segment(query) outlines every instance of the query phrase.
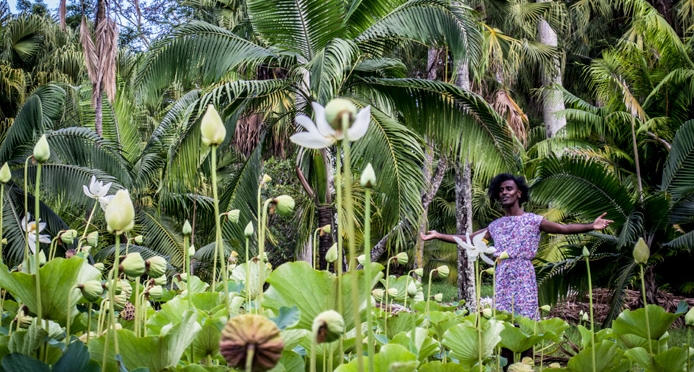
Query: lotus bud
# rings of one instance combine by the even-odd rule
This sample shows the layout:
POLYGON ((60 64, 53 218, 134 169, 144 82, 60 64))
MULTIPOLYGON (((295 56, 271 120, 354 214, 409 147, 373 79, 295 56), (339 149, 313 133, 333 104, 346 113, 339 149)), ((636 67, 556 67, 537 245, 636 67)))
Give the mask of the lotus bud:
POLYGON ((96 263, 92 266, 101 272, 103 272, 105 269, 105 265, 103 263, 99 262, 100 263, 96 263))
POLYGON ((81 291, 83 297, 89 302, 95 302, 100 299, 102 295, 104 290, 100 281, 93 280, 89 280, 82 284, 79 284, 78 287, 81 291))
POLYGON ((160 256, 154 256, 146 261, 146 265, 148 276, 154 278, 159 277, 165 274, 167 267, 167 262, 165 258, 160 256))
POLYGON ((6 238, 3 238, 1 241, 3 245, 6 245, 8 242, 6 238))
POLYGON ((590 252, 587 248, 587 247, 584 246, 582 252, 583 257, 588 257, 590 256, 590 252))
POLYGON ((384 290, 379 288, 380 289, 375 289, 371 292, 373 296, 376 301, 382 301, 383 298, 385 294, 385 292, 384 290))
POLYGON ((418 276, 422 277, 424 273, 423 268, 418 268, 414 270, 413 269, 414 274, 418 276))
POLYGON ((176 277, 179 281, 183 282, 187 282, 187 279, 188 277, 186 273, 179 273, 181 274, 177 274, 176 277))
POLYGON ((495 269, 494 267, 490 267, 484 270, 483 271, 483 272, 488 274, 489 275, 494 275, 495 273, 495 269))
POLYGON ((130 253, 124 258, 119 267, 119 269, 126 275, 130 277, 139 277, 145 273, 146 265, 140 254, 141 253, 133 252, 135 253, 130 253))
POLYGON ((251 362, 253 372, 263 372, 272 369, 278 362, 282 355, 284 344, 279 331, 275 323, 263 316, 254 314, 243 314, 230 319, 222 331, 220 346, 220 351, 229 366, 242 370, 246 368, 248 352, 249 347, 254 349, 253 358, 251 362))
POLYGON ((228 220, 233 223, 238 223, 240 214, 240 210, 236 209, 235 209, 228 212, 227 215, 228 220))
POLYGON ((388 291, 388 295, 392 297, 393 297, 397 296, 398 292, 399 291, 395 288, 389 288, 388 291))
POLYGON ((337 244, 333 244, 329 250, 327 252, 325 258, 327 262, 331 263, 335 262, 338 258, 338 253, 337 244))
POLYGON ((60 236, 61 241, 66 244, 71 244, 73 243, 75 238, 77 237, 78 233, 76 230, 72 229, 63 232, 60 236))
POLYGON ((439 294, 435 294, 433 297, 436 302, 441 302, 443 299, 443 294, 441 293, 437 293, 439 294))
POLYGON ((343 316, 334 310, 329 310, 319 314, 314 320, 312 328, 315 339, 317 343, 331 342, 339 339, 343 335, 345 326, 343 316))
POLYGON ((189 245, 188 251, 188 253, 187 251, 189 257, 195 256, 194 255, 196 251, 195 247, 196 246, 192 245, 190 247, 189 245))
POLYGON ((275 204, 275 209, 277 213, 281 216, 290 216, 293 212, 295 205, 295 201, 291 196, 287 195, 281 195, 273 199, 273 203, 275 204))
POLYGON ((366 263, 366 259, 365 255, 362 254, 357 257, 357 261, 360 265, 364 265, 366 263))
POLYGON ((342 130, 342 118, 344 114, 348 115, 348 120, 350 124, 356 119, 357 111, 357 107, 349 100, 340 98, 336 98, 327 103, 325 107, 325 118, 329 125, 334 129, 340 131, 342 130))
POLYGON ((98 244, 98 239, 99 235, 98 231, 93 231, 87 235, 87 243, 92 246, 97 246, 98 244))
POLYGON ((10 181, 11 177, 11 173, 8 165, 6 161, 0 169, 0 183, 6 183, 10 181))
POLYGON ((105 217, 109 232, 115 232, 117 233, 128 232, 132 230, 134 226, 134 208, 128 192, 125 188, 117 191, 114 197, 106 208, 105 217))
POLYGON ((224 140, 226 136, 226 129, 220 116, 215 108, 213 104, 209 104, 205 114, 204 115, 201 122, 201 126, 202 142, 208 146, 216 146, 221 144, 224 140))
POLYGON ((192 232, 192 228, 188 220, 185 220, 184 224, 182 228, 182 234, 185 236, 190 236, 192 232))
POLYGON ((147 298, 152 300, 157 301, 161 299, 163 294, 163 290, 161 286, 157 285, 156 285, 146 290, 145 294, 147 298))
POLYGON ((254 230, 252 222, 249 222, 245 228, 244 233, 245 237, 248 238, 252 237, 254 234, 254 230))
POLYGON ((486 318, 486 319, 490 319, 492 317, 493 313, 492 309, 488 308, 483 308, 481 312, 482 316, 486 318))
POLYGON ((121 294, 125 295, 129 299, 132 293, 132 287, 128 281, 121 279, 120 278, 119 282, 121 290, 120 294, 121 294))
POLYGON ((43 163, 49 160, 50 156, 50 148, 44 133, 36 144, 33 150, 33 155, 38 163, 43 163))
POLYGON ((167 279, 166 275, 163 275, 159 277, 153 279, 155 285, 164 286, 167 284, 167 279))
POLYGON ((685 325, 690 327, 694 327, 694 307, 693 307, 686 313, 685 318, 685 325))
POLYGON ((143 244, 144 238, 142 235, 138 235, 133 238, 134 242, 139 245, 143 244))
POLYGON ((581 320, 585 322, 588 322, 589 320, 589 314, 586 312, 585 311, 582 315, 581 320))
POLYGON ((639 239, 635 246, 633 251, 633 255, 634 259, 637 264, 646 264, 650 256, 650 251, 646 243, 643 238, 639 238, 639 239))
POLYGON ((271 263, 270 262, 266 262, 265 265, 266 269, 271 270, 272 270, 273 267, 271 263))
POLYGON ((407 291, 408 295, 413 296, 415 296, 417 293, 417 287, 413 280, 409 280, 408 282, 407 291))
POLYGON ((533 367, 527 364, 523 363, 515 363, 511 365, 510 365, 508 369, 506 370, 509 372, 532 372, 534 371, 533 367))
POLYGON ((560 364, 556 362, 552 362, 554 363, 549 364, 548 368, 553 369, 560 369, 562 368, 560 364))
POLYGON ((401 252, 396 255, 396 259, 398 263, 402 265, 406 265, 408 262, 409 258, 406 252, 401 252))
POLYGON ((375 173, 371 164, 372 163, 368 163, 361 175, 360 181, 361 185, 365 188, 373 188, 376 182, 376 178, 375 173))
POLYGON ((505 260, 510 258, 509 254, 505 251, 504 251, 498 256, 499 260, 505 260))
POLYGON ((551 306, 549 305, 544 305, 540 307, 540 310, 545 313, 549 313, 551 310, 551 306))
POLYGON ((122 294, 114 296, 114 310, 116 311, 120 311, 124 309, 128 301, 129 297, 124 294, 122 294))
POLYGON ((440 278, 446 278, 450 274, 450 270, 448 266, 447 265, 443 265, 441 266, 440 266, 436 269, 440 278))
POLYGON ((319 235, 322 236, 331 234, 331 226, 332 225, 328 224, 324 226, 320 229, 319 235))
POLYGON ((40 250, 38 254, 39 264, 39 266, 42 266, 46 264, 47 260, 45 253, 43 250, 40 250))

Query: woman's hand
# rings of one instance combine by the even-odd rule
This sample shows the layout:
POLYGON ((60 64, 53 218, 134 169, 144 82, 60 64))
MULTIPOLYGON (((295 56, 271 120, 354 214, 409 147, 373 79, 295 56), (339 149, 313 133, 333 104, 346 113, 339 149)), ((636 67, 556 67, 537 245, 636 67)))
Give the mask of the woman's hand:
POLYGON ((429 240, 436 239, 439 237, 439 233, 438 232, 434 230, 431 230, 426 233, 427 234, 421 233, 420 234, 420 235, 423 241, 427 241, 429 240))
POLYGON ((593 223, 593 229, 596 230, 603 230, 615 221, 607 219, 602 218, 605 217, 606 213, 604 213, 597 218, 596 218, 594 222, 593 223))

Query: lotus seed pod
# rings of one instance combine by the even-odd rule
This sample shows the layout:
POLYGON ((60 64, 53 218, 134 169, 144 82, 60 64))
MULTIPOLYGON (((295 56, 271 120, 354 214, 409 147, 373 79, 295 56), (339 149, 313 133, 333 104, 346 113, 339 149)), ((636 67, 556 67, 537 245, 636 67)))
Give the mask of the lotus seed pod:
POLYGON ((262 180, 262 184, 268 184, 272 179, 269 175, 265 174, 264 173, 262 180))
POLYGON ((442 293, 438 293, 433 296, 435 301, 437 302, 441 302, 443 299, 443 295, 442 293))
POLYGON ((494 267, 490 267, 482 271, 485 273, 489 275, 494 275, 495 273, 495 269, 494 267))
POLYGON ((535 365, 534 364, 534 359, 530 357, 524 357, 521 359, 521 363, 531 366, 535 365))
POLYGON ((321 236, 331 234, 331 225, 329 224, 327 224, 321 228, 319 235, 321 236))
POLYGON ((436 269, 439 277, 442 278, 446 278, 450 274, 450 270, 448 266, 446 265, 441 265, 436 269))
POLYGON ((368 163, 361 175, 360 181, 361 185, 365 188, 373 188, 376 182, 376 176, 373 168, 371 164, 372 163, 368 163))
POLYGON ((148 276, 152 278, 160 277, 166 273, 167 266, 167 262, 165 258, 160 256, 154 256, 146 261, 146 265, 148 276))
POLYGON ((6 183, 10 181, 11 179, 11 173, 8 165, 6 161, 0 169, 0 183, 6 183))
POLYGON ((582 252, 583 257, 588 257, 590 256, 590 252, 587 248, 587 247, 584 246, 582 252))
POLYGON ((167 284, 167 279, 166 275, 163 275, 159 277, 153 279, 155 285, 164 286, 167 284))
POLYGON ((357 107, 349 100, 340 98, 336 98, 327 103, 325 107, 325 118, 329 125, 334 129, 341 131, 342 129, 342 118, 344 114, 348 115, 349 124, 353 123, 356 118, 357 112, 357 107))
POLYGON ((192 228, 188 220, 185 220, 184 224, 182 228, 182 234, 185 236, 190 236, 192 232, 192 228))
POLYGON ((92 246, 97 246, 98 244, 98 239, 99 235, 98 231, 96 231, 89 233, 87 236, 87 243, 92 246))
POLYGON ((408 262, 409 258, 406 252, 401 252, 396 255, 396 259, 398 263, 402 265, 406 265, 408 262))
POLYGON ((392 297, 393 297, 397 296, 398 292, 399 291, 395 288, 389 288, 388 291, 388 295, 392 297))
POLYGON ((249 314, 243 314, 230 319, 223 330, 220 345, 220 351, 229 366, 243 370, 246 366, 246 360, 249 347, 254 349, 251 372, 263 372, 272 369, 278 362, 281 357, 284 346, 279 330, 273 322, 261 315, 249 314))
POLYGON ((422 277, 424 273, 423 268, 418 268, 413 271, 415 275, 422 277))
POLYGON ((254 230, 252 222, 249 222, 245 228, 244 233, 245 237, 248 238, 252 237, 254 234, 254 230))
POLYGON ((338 253, 337 244, 333 244, 329 250, 327 252, 325 257, 327 262, 331 263, 335 262, 338 258, 338 253))
POLYGON ((139 252, 134 252, 128 254, 123 260, 118 269, 130 277, 139 277, 145 273, 146 265, 139 252))
POLYGON ((148 289, 147 288, 146 294, 147 298, 152 300, 157 301, 161 299, 163 294, 163 289, 160 285, 156 285, 152 287, 148 289))
POLYGON ((33 150, 33 155, 38 163, 43 163, 49 160, 50 156, 50 148, 44 133, 36 144, 33 150))
POLYGON ((275 204, 277 214, 281 216, 290 216, 293 212, 295 205, 295 201, 291 196, 287 195, 281 195, 273 199, 273 203, 275 204))
POLYGON ((132 230, 134 226, 134 208, 128 190, 123 189, 117 191, 115 195, 106 208, 105 215, 108 231, 117 233, 128 232, 132 230))
POLYGON ((73 243, 75 238, 77 237, 78 233, 75 229, 71 229, 70 230, 64 231, 60 236, 61 241, 66 244, 71 244, 73 243))
POLYGON ((114 296, 114 310, 116 311, 120 311, 124 309, 128 301, 129 297, 122 293, 119 295, 114 296))
POLYGON ((188 251, 188 256, 191 257, 195 255, 196 250, 194 245, 190 245, 192 246, 189 246, 188 251))
POLYGON ((690 327, 694 327, 694 307, 693 307, 689 309, 685 316, 685 325, 690 327))
POLYGON ((492 309, 488 308, 483 308, 481 312, 482 316, 484 316, 486 319, 490 319, 492 317, 493 313, 492 309))
POLYGON ((226 136, 226 129, 220 116, 215 108, 213 104, 209 104, 201 122, 201 127, 202 142, 208 146, 216 146, 221 144, 224 140, 226 136))
POLYGON ((375 289, 371 292, 373 296, 376 301, 382 301, 383 298, 385 294, 385 292, 384 290, 379 288, 380 289, 375 289))
POLYGON ((510 372, 532 372, 534 371, 533 367, 527 364, 523 363, 513 363, 515 364, 510 365, 507 371, 510 372))
POLYGON ((319 314, 314 320, 312 328, 315 339, 317 343, 331 342, 337 340, 343 335, 345 326, 343 316, 334 310, 329 310, 319 314))
POLYGON ((134 242, 139 245, 143 244, 144 238, 142 235, 138 235, 134 237, 134 242))
POLYGON ((96 263, 92 266, 101 272, 103 272, 105 269, 105 265, 103 263, 99 262, 100 263, 96 263))
POLYGON ((646 264, 650 256, 650 251, 646 243, 643 238, 639 238, 639 239, 635 246, 633 251, 633 255, 634 259, 637 264, 646 264))
POLYGON ((553 369, 558 369, 562 368, 560 364, 556 362, 552 362, 554 363, 549 364, 548 368, 553 369))
POLYGON ((121 290, 120 294, 121 294, 125 295, 129 299, 132 293, 132 287, 128 281, 121 279, 120 278, 119 283, 121 290))
POLYGON ((81 291, 83 297, 89 302, 95 302, 100 299, 104 291, 102 285, 100 281, 93 280, 89 280, 82 284, 78 285, 78 287, 81 291))
POLYGON ((235 209, 228 212, 227 215, 228 220, 233 223, 238 223, 240 214, 240 210, 236 209, 235 209))
POLYGON ((366 259, 365 255, 362 254, 357 257, 357 261, 360 265, 364 265, 366 263, 366 259))
POLYGON ((510 258, 509 254, 505 251, 504 251, 498 256, 499 260, 505 260, 510 258))
POLYGON ((408 295, 413 296, 415 296, 417 293, 417 287, 413 280, 409 280, 408 282, 407 291, 408 295))

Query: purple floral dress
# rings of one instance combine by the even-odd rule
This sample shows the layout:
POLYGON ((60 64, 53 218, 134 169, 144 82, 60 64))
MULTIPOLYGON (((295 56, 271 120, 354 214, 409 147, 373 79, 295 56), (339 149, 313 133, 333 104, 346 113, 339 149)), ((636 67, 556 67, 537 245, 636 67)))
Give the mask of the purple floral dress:
POLYGON ((495 303, 497 309, 516 313, 534 319, 538 319, 537 315, 538 301, 536 277, 534 267, 531 260, 535 257, 540 239, 540 227, 543 217, 532 213, 525 213, 519 216, 505 216, 494 221, 488 226, 488 230, 496 248, 495 256, 500 255, 503 251, 507 252, 510 258, 502 261, 496 266, 495 303))

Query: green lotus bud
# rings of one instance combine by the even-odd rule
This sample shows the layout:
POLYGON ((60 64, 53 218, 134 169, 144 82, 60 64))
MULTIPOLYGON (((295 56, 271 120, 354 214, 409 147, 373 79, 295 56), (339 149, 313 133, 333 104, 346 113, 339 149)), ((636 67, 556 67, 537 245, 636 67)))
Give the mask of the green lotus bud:
POLYGON ((417 287, 413 280, 409 280, 408 283, 407 289, 407 293, 411 296, 415 296, 417 293, 417 287))
POLYGON ((406 265, 408 262, 409 258, 406 252, 401 252, 396 255, 396 259, 398 263, 402 265, 406 265))
POLYGON ((443 299, 443 295, 442 293, 438 293, 433 296, 435 301, 437 302, 441 302, 443 299))
POLYGON ((44 133, 36 144, 33 150, 33 155, 38 163, 43 163, 49 160, 50 156, 50 148, 44 133))
POLYGON ((235 209, 228 212, 227 215, 228 220, 233 223, 238 223, 240 214, 240 210, 236 209, 235 209))
POLYGON ((185 220, 184 224, 182 228, 182 234, 185 236, 190 236, 192 232, 192 228, 188 220, 185 220))
POLYGON ((639 239, 635 246, 633 251, 633 255, 634 259, 637 264, 646 264, 650 256, 650 252, 649 248, 643 238, 639 238, 639 239))
POLYGON ((488 274, 490 275, 494 275, 495 273, 495 269, 494 267, 490 267, 484 270, 483 271, 483 272, 488 274))
POLYGON ((540 307, 540 310, 545 313, 549 313, 551 310, 551 306, 549 305, 544 305, 540 307))
POLYGON ((245 237, 248 238, 252 237, 254 234, 254 230, 252 222, 249 222, 245 228, 244 233, 245 237))
MULTIPOLYGON (((116 280, 114 284, 114 294, 117 295, 121 294, 122 292, 122 285, 120 280, 116 280)), ((111 283, 112 282, 108 281, 104 283, 103 282, 102 287, 106 290, 110 290, 111 288, 111 283)))
POLYGON ((392 297, 396 297, 398 293, 398 290, 395 288, 389 288, 388 291, 388 295, 392 297))
POLYGON ((265 174, 264 173, 262 180, 262 184, 268 184, 272 179, 269 175, 265 174))
POLYGON ((166 275, 162 275, 158 277, 153 279, 153 281, 155 285, 164 286, 167 284, 167 279, 166 275))
POLYGON ((685 325, 690 327, 694 327, 694 305, 693 307, 689 309, 685 316, 685 325))
POLYGON ((321 236, 327 235, 331 233, 331 226, 332 225, 328 224, 324 226, 322 226, 320 231, 319 234, 321 236))
POLYGON ((317 343, 331 342, 337 340, 343 335, 345 326, 343 317, 337 312, 333 310, 329 310, 319 314, 314 320, 312 328, 314 337, 317 343))
POLYGON ((106 208, 105 217, 107 224, 107 228, 109 232, 115 232, 116 234, 124 232, 128 232, 132 230, 134 226, 134 219, 135 215, 134 211, 134 207, 130 198, 128 190, 123 189, 117 191, 115 195, 106 208))
POLYGON ((483 308, 481 312, 482 316, 484 316, 486 319, 490 319, 492 317, 493 313, 492 309, 488 308, 483 308))
POLYGON ((120 278, 119 283, 121 290, 120 294, 121 294, 125 295, 129 299, 132 293, 132 287, 128 281, 121 279, 120 278))
POLYGON ((509 254, 505 251, 504 251, 498 256, 499 260, 505 260, 510 258, 509 254))
POLYGON ((196 246, 193 245, 189 246, 188 251, 188 256, 190 257, 194 256, 194 255, 196 251, 195 247, 196 246))
POLYGON ((224 140, 226 136, 226 129, 223 122, 213 104, 209 104, 205 114, 204 115, 201 122, 201 128, 202 142, 208 146, 216 146, 221 144, 224 140))
POLYGON ((329 250, 327 252, 325 258, 327 262, 331 263, 335 262, 338 258, 338 251, 337 244, 333 244, 329 250))
POLYGON ((148 291, 144 292, 146 293, 147 298, 152 300, 157 301, 161 299, 163 294, 163 289, 160 285, 156 285, 146 290, 148 291))
POLYGON ((6 183, 10 181, 11 179, 11 173, 8 165, 6 161, 0 169, 0 182, 2 183, 6 183))
POLYGON ((89 245, 85 245, 80 248, 80 252, 82 252, 88 255, 90 252, 92 248, 93 247, 89 245))
POLYGON ((281 216, 290 216, 293 212, 295 205, 295 201, 291 196, 287 195, 281 195, 273 199, 273 203, 275 204, 275 209, 277 213, 281 216))
POLYGON ((99 235, 98 231, 93 231, 87 235, 87 242, 89 245, 96 246, 98 245, 98 239, 99 235))
POLYGON ((342 116, 347 113, 348 117, 348 120, 350 124, 356 119, 357 111, 357 107, 349 100, 340 98, 336 98, 327 103, 325 107, 325 117, 328 124, 332 126, 333 129, 340 131, 342 130, 342 116))
POLYGON ((364 254, 357 256, 357 261, 360 265, 364 265, 366 262, 366 256, 364 254))
POLYGON ((375 289, 371 292, 373 296, 376 301, 382 301, 383 298, 385 294, 385 292, 384 290, 379 288, 380 289, 375 289))
POLYGON ((418 268, 414 270, 413 269, 414 274, 421 277, 422 275, 423 277, 423 268, 418 268))
POLYGON ((96 263, 92 266, 101 272, 103 272, 105 269, 105 265, 103 263, 99 262, 100 263, 96 263))
POLYGON ((450 275, 450 270, 448 266, 447 265, 444 265, 440 266, 436 269, 439 276, 439 277, 444 278, 448 277, 449 273, 450 275))
POLYGON ((586 312, 582 314, 581 320, 585 322, 588 322, 589 320, 589 314, 586 312))
POLYGON ((145 262, 141 257, 140 253, 134 252, 128 254, 123 260, 118 269, 130 277, 138 277, 144 274, 146 268, 145 262))
POLYGON ((101 297, 104 291, 102 284, 100 281, 93 280, 89 280, 82 284, 78 285, 78 287, 81 291, 83 297, 89 302, 95 302, 101 299, 101 297))
POLYGON ((141 245, 143 243, 144 239, 145 238, 141 235, 138 235, 134 237, 134 242, 139 245, 141 245))
POLYGON ((376 182, 376 176, 372 166, 371 163, 368 163, 361 175, 360 181, 361 185, 365 188, 373 188, 376 182))
POLYGON ((61 241, 66 244, 71 244, 73 243, 75 238, 77 237, 78 233, 75 229, 71 229, 70 230, 64 231, 60 236, 61 241))
POLYGON ((42 266, 46 264, 47 260, 45 253, 43 250, 40 250, 38 254, 39 264, 39 266, 42 266))
POLYGON ((589 257, 590 256, 590 252, 587 248, 587 247, 584 246, 582 251, 582 255, 585 257, 589 257))
POLYGON ((154 278, 159 277, 165 274, 167 267, 167 262, 165 258, 160 256, 154 256, 146 261, 146 265, 147 271, 149 277, 154 278))

